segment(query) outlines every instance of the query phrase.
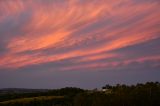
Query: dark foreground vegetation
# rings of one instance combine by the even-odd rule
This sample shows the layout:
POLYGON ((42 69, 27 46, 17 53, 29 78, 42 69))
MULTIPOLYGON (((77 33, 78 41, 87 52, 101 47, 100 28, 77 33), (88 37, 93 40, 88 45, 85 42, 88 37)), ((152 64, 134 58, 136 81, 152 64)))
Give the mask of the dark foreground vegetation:
POLYGON ((108 85, 104 86, 102 90, 84 90, 79 88, 75 88, 69 87, 71 88, 65 88, 54 90, 46 90, 42 92, 34 92, 22 93, 12 92, 0 93, 0 106, 160 106, 160 83, 158 82, 148 82, 144 84, 131 85, 131 86, 117 84, 116 86, 112 86, 108 85))

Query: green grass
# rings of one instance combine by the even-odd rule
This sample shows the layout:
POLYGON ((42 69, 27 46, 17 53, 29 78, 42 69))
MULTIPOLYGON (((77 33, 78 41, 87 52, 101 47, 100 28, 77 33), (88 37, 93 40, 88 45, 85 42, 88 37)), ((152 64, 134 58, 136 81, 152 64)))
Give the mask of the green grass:
POLYGON ((40 96, 38 97, 25 98, 15 99, 6 101, 0 102, 0 105, 12 104, 17 103, 29 103, 35 101, 44 101, 58 99, 62 99, 65 97, 63 96, 40 96))

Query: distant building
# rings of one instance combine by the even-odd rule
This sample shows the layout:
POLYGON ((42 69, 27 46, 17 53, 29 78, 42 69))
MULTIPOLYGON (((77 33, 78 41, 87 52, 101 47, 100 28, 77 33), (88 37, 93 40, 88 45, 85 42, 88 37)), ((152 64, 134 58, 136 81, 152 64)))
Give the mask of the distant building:
POLYGON ((105 92, 110 89, 107 89, 109 88, 104 87, 102 87, 102 91, 105 92))
POLYGON ((107 86, 102 87, 102 91, 107 93, 111 93, 111 88, 113 88, 109 85, 105 85, 107 86))

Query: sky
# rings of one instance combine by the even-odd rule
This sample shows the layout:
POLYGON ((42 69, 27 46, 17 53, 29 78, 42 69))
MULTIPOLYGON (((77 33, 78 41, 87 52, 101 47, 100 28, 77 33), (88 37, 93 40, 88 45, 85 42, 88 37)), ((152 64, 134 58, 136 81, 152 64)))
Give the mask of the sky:
POLYGON ((0 88, 59 88, 71 86, 89 89, 102 87, 106 84, 130 84, 143 83, 149 81, 160 81, 160 8, 160 0, 0 0, 0 88))

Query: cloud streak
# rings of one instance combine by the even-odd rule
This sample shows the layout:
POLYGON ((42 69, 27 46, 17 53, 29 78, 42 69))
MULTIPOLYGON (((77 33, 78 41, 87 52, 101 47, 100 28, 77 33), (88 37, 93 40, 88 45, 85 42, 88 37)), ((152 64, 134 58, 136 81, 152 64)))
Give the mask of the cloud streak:
POLYGON ((40 0, 35 1, 31 0, 26 1, 18 0, 13 1, 11 0, 2 0, 0 3, 0 56, 0 69, 17 69, 25 67, 31 67, 34 65, 40 65, 48 63, 59 63, 55 70, 82 70, 87 69, 87 70, 110 69, 116 69, 120 67, 132 67, 135 62, 141 65, 145 65, 149 60, 151 66, 160 68, 160 54, 159 56, 160 50, 158 46, 160 41, 160 25, 159 0, 118 0, 120 1, 112 0, 93 0, 92 2, 88 0, 67 0, 69 1, 61 0, 48 0, 44 1, 40 0), (139 52, 143 49, 148 52, 139 52), (139 48, 135 48, 135 46, 140 46, 139 48), (67 60, 70 64, 66 63, 67 60))

